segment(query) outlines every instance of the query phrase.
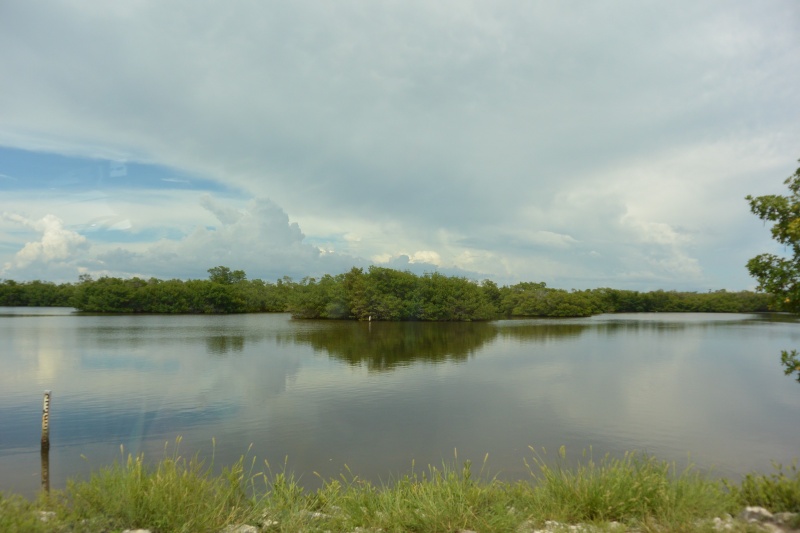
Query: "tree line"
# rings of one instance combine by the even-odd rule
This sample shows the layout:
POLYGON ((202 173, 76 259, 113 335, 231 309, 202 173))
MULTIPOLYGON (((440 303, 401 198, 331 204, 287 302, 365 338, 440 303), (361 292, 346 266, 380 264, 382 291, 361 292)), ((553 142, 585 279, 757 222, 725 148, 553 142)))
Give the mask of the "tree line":
POLYGON ((525 282, 500 287, 491 280, 476 281, 463 277, 448 276, 435 272, 422 275, 375 266, 366 269, 354 268, 345 273, 295 281, 287 276, 273 283, 257 279, 249 280, 244 271, 218 266, 208 270, 210 278, 203 280, 121 278, 104 276, 96 279, 84 274, 77 283, 24 282, 0 281, 0 306, 60 306, 73 307, 82 312, 103 313, 153 313, 186 314, 288 312, 295 318, 394 321, 478 321, 506 317, 583 317, 604 313, 637 312, 720 312, 727 313, 781 310, 781 302, 769 294, 749 291, 731 292, 723 290, 708 293, 665 291, 644 292, 606 288, 570 291, 548 287, 542 282, 525 282))

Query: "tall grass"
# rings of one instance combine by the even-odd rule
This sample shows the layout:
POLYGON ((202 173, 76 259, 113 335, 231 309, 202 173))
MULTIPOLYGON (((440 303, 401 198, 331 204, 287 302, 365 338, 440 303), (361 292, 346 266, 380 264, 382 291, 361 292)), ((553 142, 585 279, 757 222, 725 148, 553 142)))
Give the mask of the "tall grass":
POLYGON ((767 508, 774 512, 789 512, 800 513, 800 471, 796 460, 787 468, 777 463, 773 463, 774 471, 771 475, 750 474, 746 476, 738 487, 729 484, 730 489, 742 505, 755 505, 767 508))
POLYGON ((591 449, 584 451, 582 460, 574 467, 566 467, 566 451, 562 445, 556 464, 551 465, 533 450, 533 465, 526 463, 537 483, 531 488, 534 514, 570 523, 602 521, 639 522, 653 521, 661 524, 681 525, 695 521, 699 518, 710 518, 735 511, 735 503, 721 482, 708 479, 692 468, 691 464, 679 471, 675 464, 637 453, 625 453, 623 457, 617 459, 606 454, 598 463, 593 459, 591 449))
POLYGON ((482 478, 483 471, 474 479, 471 463, 467 461, 460 469, 448 464, 437 467, 430 466, 421 472, 414 472, 378 486, 353 476, 325 482, 315 496, 321 511, 330 515, 332 522, 342 530, 353 530, 358 527, 387 531, 414 531, 447 532, 466 530, 489 531, 508 531, 510 526, 518 520, 507 513, 512 504, 506 486, 494 480, 482 478))
MULTIPOLYGON (((762 504, 774 511, 793 510, 800 499, 800 476, 795 465, 771 475, 750 475, 739 485, 707 478, 689 466, 685 468, 632 452, 616 458, 607 455, 595 461, 590 448, 576 461, 569 460, 563 446, 555 458, 535 451, 528 463, 531 479, 512 483, 500 481, 487 473, 487 458, 476 474, 470 462, 459 465, 457 458, 438 467, 429 466, 381 484, 372 484, 349 471, 335 479, 323 479, 320 489, 306 492, 284 465, 275 472, 266 462, 262 471, 255 472, 256 461, 243 458, 215 475, 213 464, 179 455, 177 442, 173 452, 152 466, 141 455, 124 457, 114 465, 95 471, 87 481, 69 481, 66 488, 31 502, 15 496, 0 496, 0 532, 79 531, 119 531, 138 528, 159 532, 221 532, 229 525, 250 524, 262 531, 403 532, 451 533, 470 530, 482 533, 532 531, 552 520, 565 524, 583 523, 600 530, 613 530, 615 522, 638 531, 711 531, 713 518, 735 513, 744 505, 762 504)), ((747 524, 733 524, 733 531, 747 531, 747 524)))
POLYGON ((48 525, 48 523, 44 518, 50 515, 41 515, 39 510, 42 505, 41 501, 30 502, 19 496, 15 495, 5 495, 0 492, 0 531, 7 533, 33 533, 44 532, 53 530, 52 524, 48 525))
POLYGON ((68 481, 64 491, 55 495, 57 506, 71 522, 87 524, 94 528, 145 528, 157 531, 218 531, 221 526, 250 518, 254 503, 244 492, 248 480, 244 466, 244 456, 217 475, 213 475, 213 461, 209 466, 195 456, 188 459, 179 455, 179 438, 173 452, 154 466, 148 466, 143 455, 128 455, 126 459, 94 472, 86 482, 68 481))

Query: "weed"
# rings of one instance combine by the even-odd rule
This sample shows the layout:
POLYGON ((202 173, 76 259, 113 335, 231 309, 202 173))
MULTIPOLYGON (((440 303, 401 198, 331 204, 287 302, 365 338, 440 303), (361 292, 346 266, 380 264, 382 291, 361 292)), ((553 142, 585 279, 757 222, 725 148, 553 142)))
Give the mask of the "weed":
POLYGON ((773 474, 747 474, 739 486, 727 484, 731 491, 737 498, 741 506, 762 506, 773 512, 800 512, 800 474, 798 470, 797 459, 786 469, 781 464, 773 463, 774 470, 773 474))

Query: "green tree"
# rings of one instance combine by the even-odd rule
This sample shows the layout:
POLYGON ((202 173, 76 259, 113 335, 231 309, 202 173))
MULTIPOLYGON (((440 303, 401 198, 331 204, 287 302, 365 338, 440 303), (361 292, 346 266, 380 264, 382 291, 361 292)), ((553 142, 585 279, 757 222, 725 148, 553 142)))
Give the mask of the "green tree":
POLYGON ((20 306, 24 305, 23 287, 18 283, 16 281, 7 279, 0 284, 0 305, 5 306, 20 306))
POLYGON ((209 277, 210 281, 227 285, 234 284, 245 281, 246 279, 246 275, 244 271, 240 270, 236 270, 232 271, 230 268, 223 266, 219 266, 208 269, 209 277))
POLYGON ((320 318, 338 319, 347 317, 347 304, 344 293, 344 288, 341 275, 336 277, 327 274, 318 280, 312 277, 307 277, 294 286, 289 298, 287 309, 295 318, 315 319, 320 318))
POLYGON ((74 307, 82 311, 103 313, 107 312, 114 313, 129 313, 135 311, 135 285, 120 278, 104 276, 95 281, 83 280, 76 291, 74 307))
MULTIPOLYGON (((784 181, 790 191, 789 195, 769 195, 754 197, 749 195, 745 198, 749 203, 751 211, 764 221, 773 223, 771 230, 772 237, 790 253, 790 257, 782 257, 769 253, 760 254, 747 262, 747 270, 758 282, 758 289, 778 296, 778 305, 780 309, 796 313, 800 312, 800 167, 795 173, 784 181)), ((797 381, 800 381, 800 359, 796 350, 782 352, 782 361, 787 375, 798 373, 797 381)))

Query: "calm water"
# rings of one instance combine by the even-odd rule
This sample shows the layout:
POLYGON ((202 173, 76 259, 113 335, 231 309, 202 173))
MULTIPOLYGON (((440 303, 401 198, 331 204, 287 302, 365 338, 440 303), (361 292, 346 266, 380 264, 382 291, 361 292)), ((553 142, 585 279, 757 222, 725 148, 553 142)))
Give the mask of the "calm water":
POLYGON ((532 457, 529 446, 548 448, 551 457, 562 443, 575 457, 591 445, 595 456, 640 449, 683 466, 690 460, 699 467, 733 479, 753 470, 770 471, 770 460, 789 462, 800 453, 800 385, 781 373, 779 350, 800 346, 800 322, 778 315, 645 314, 604 315, 588 319, 503 321, 473 324, 372 323, 293 321, 286 315, 184 316, 77 316, 64 309, 0 308, 0 489, 32 496, 40 485, 40 443, 42 391, 52 388, 50 475, 52 488, 64 487, 66 477, 81 476, 120 457, 120 447, 155 460, 163 456, 165 445, 182 436, 181 451, 209 456, 215 439, 216 464, 230 464, 246 452, 281 469, 284 462, 310 487, 316 486, 315 471, 324 477, 338 476, 347 467, 361 477, 380 482, 419 465, 468 460, 480 463, 488 452, 490 472, 508 480, 527 477, 523 459, 532 457))

